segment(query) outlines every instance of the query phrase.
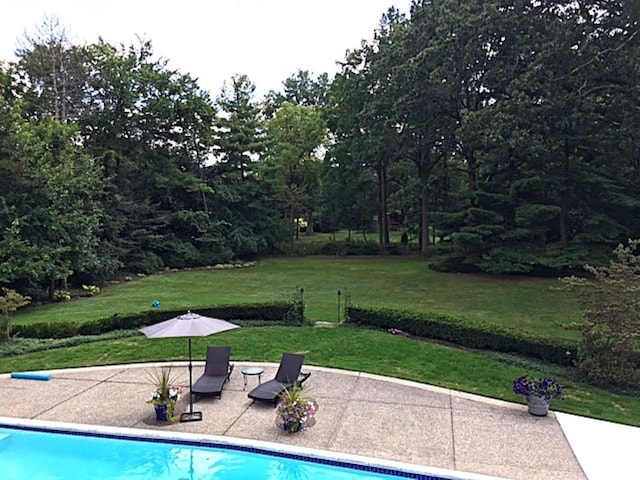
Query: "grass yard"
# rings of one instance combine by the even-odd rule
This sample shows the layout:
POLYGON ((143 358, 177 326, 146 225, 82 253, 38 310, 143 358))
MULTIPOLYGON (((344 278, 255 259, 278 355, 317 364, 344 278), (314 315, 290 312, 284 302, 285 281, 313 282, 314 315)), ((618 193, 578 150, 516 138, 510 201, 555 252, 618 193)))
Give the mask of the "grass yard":
MULTIPOLYGON (((162 309, 195 310, 204 306, 260 302, 290 298, 296 289, 303 288, 308 317, 314 320, 338 321, 338 290, 342 291, 341 303, 348 295, 354 305, 432 311, 480 319, 558 337, 569 337, 577 334, 564 328, 561 324, 581 319, 575 294, 558 290, 558 280, 447 274, 431 271, 426 261, 401 257, 345 258, 317 258, 266 258, 255 267, 226 270, 199 270, 153 275, 107 287, 100 296, 29 309, 15 316, 17 322, 52 321, 80 321, 151 309, 153 300, 160 300, 162 309)), ((640 400, 637 396, 616 394, 575 381, 570 371, 552 366, 542 366, 525 359, 440 346, 388 333, 344 326, 335 328, 291 327, 243 328, 204 338, 193 338, 195 357, 203 360, 207 345, 232 345, 232 359, 277 362, 284 350, 304 353, 308 364, 354 370, 402 378, 521 403, 522 398, 512 393, 512 381, 525 373, 555 377, 568 388, 566 400, 554 402, 553 409, 601 419, 640 426, 640 400)), ((131 336, 0 358, 0 372, 22 371, 161 360, 184 360, 188 357, 185 339, 150 340, 135 333, 131 336)))
POLYGON ((14 316, 16 323, 38 322, 81 321, 148 310, 155 299, 161 301, 161 309, 196 310, 205 306, 261 302, 290 298, 296 289, 304 288, 306 315, 314 321, 338 321, 338 299, 343 307, 347 295, 353 305, 440 312, 478 319, 552 336, 575 338, 578 334, 564 328, 563 324, 580 320, 579 308, 574 294, 557 290, 559 283, 556 279, 449 274, 429 270, 426 260, 402 257, 323 257, 302 258, 269 258, 261 260, 257 266, 230 270, 197 270, 153 275, 104 288, 102 295, 59 304, 31 308, 14 316))

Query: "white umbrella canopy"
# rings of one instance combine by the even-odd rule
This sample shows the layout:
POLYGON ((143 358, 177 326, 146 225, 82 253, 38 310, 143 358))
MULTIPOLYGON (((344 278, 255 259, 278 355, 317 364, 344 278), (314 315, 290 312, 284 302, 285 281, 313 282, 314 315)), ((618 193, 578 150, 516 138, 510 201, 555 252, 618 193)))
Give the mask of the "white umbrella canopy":
POLYGON ((192 350, 191 337, 199 337, 206 336, 241 327, 230 322, 224 320, 207 317, 188 311, 187 313, 162 322, 139 329, 139 331, 149 338, 164 338, 189 337, 189 384, 190 410, 181 415, 181 422, 202 420, 202 412, 193 412, 193 397, 191 393, 192 385, 192 350))
POLYGON ((154 338, 193 337, 206 336, 240 327, 224 320, 207 317, 188 311, 187 313, 159 323, 142 328, 140 331, 148 337, 154 338))

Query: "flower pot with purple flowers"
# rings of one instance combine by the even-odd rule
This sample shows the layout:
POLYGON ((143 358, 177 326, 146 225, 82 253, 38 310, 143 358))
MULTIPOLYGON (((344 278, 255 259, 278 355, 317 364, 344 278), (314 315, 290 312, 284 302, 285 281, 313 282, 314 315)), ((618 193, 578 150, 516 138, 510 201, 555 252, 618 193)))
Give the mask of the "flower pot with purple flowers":
POLYGON ((558 399, 562 398, 564 391, 564 387, 558 383, 555 379, 526 376, 522 376, 514 380, 513 391, 517 394, 522 395, 527 399, 528 409, 529 413, 536 416, 547 416, 550 404, 553 399, 558 399))
POLYGON ((283 429, 285 433, 290 434, 302 431, 314 425, 315 423, 315 415, 318 409, 317 402, 312 398, 300 387, 294 386, 293 388, 285 390, 281 395, 279 401, 276 406, 276 417, 275 422, 278 427, 283 429))

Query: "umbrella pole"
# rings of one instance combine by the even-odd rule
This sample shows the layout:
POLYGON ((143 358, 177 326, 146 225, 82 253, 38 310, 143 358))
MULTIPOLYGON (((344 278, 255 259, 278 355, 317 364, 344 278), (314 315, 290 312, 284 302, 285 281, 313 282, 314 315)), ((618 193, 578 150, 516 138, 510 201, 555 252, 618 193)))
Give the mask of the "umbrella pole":
POLYGON ((182 414, 180 418, 180 422, 201 421, 202 419, 202 412, 193 412, 193 405, 192 382, 192 347, 191 336, 188 340, 189 348, 189 367, 188 365, 189 373, 189 392, 190 406, 189 411, 182 414))
POLYGON ((192 392, 192 343, 191 338, 190 336, 188 340, 189 350, 189 365, 188 367, 189 373, 190 403, 190 414, 193 414, 193 396, 191 392, 192 392))

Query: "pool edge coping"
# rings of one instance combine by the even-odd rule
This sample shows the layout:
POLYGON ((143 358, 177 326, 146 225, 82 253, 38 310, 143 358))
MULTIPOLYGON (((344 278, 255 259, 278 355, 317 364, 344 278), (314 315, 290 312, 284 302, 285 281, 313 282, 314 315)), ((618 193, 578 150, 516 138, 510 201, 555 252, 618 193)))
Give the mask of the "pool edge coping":
POLYGON ((53 421, 16 418, 0 416, 0 427, 47 430, 59 432, 82 433, 99 436, 125 438, 172 442, 195 443, 217 447, 226 447, 236 449, 261 450, 289 458, 302 457, 341 464, 350 464, 362 467, 376 469, 381 471, 388 470, 414 475, 438 477, 449 480, 508 480, 503 477, 499 477, 454 470, 445 469, 345 453, 341 453, 319 449, 235 437, 181 432, 164 432, 141 428, 117 427, 53 421))

